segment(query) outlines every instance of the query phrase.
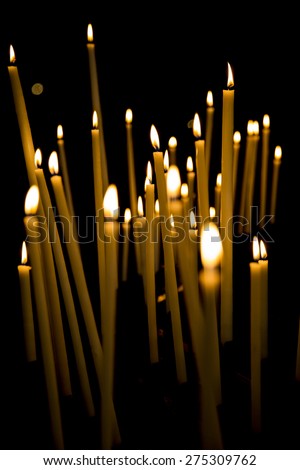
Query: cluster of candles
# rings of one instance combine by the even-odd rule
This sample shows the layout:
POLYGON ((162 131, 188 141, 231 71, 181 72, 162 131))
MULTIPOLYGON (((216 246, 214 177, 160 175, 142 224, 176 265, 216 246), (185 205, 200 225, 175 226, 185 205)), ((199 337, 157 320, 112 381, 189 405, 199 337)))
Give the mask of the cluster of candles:
MULTIPOLYGON (((48 191, 48 182, 41 167, 43 153, 34 147, 24 98, 13 49, 11 45, 9 72, 30 187, 26 195, 24 224, 26 239, 22 246, 22 263, 18 266, 22 301, 26 355, 29 362, 37 360, 34 310, 37 318, 54 445, 58 449, 65 448, 59 395, 68 396, 73 393, 62 316, 66 312, 83 399, 88 416, 96 414, 73 293, 73 278, 83 316, 101 396, 100 425, 103 449, 112 449, 122 441, 114 401, 114 372, 117 295, 120 280, 127 283, 129 243, 133 242, 137 273, 142 277, 148 319, 149 363, 154 364, 160 361, 157 327, 157 298, 156 273, 163 269, 166 311, 170 313, 177 381, 180 385, 188 381, 178 293, 182 286, 192 346, 199 383, 200 429, 203 448, 223 449, 223 441, 217 407, 222 403, 220 360, 220 345, 233 340, 233 225, 241 135, 234 131, 234 84, 232 70, 229 63, 227 89, 223 91, 221 172, 217 175, 214 206, 209 205, 209 180, 214 110, 211 90, 207 95, 207 112, 205 124, 205 139, 201 138, 200 115, 194 114, 193 131, 195 139, 195 172, 192 157, 187 158, 186 183, 181 184, 180 172, 176 163, 176 138, 170 138, 168 149, 163 153, 160 149, 159 135, 153 124, 150 130, 150 139, 153 147, 154 173, 149 160, 145 180, 145 199, 137 196, 132 129, 132 110, 127 109, 125 119, 127 144, 130 208, 125 209, 124 220, 120 222, 118 191, 116 185, 109 183, 92 25, 88 25, 88 51, 93 112, 93 124, 91 132, 95 204, 94 211, 97 234, 101 328, 97 327, 81 254, 64 143, 62 125, 57 128, 57 151, 52 151, 48 162, 52 191, 48 191), (122 256, 122 270, 119 274, 120 249, 122 256), (63 295, 64 309, 61 304, 59 290, 63 295), (50 193, 54 194, 56 205, 51 200, 50 193)), ((253 431, 261 431, 261 360, 268 355, 268 261, 265 241, 254 235, 251 239, 253 247, 253 260, 250 264, 251 346, 251 420, 253 431)), ((249 121, 238 223, 241 232, 251 233, 251 210, 257 171, 256 164, 260 138, 258 122, 249 121)), ((262 131, 260 189, 260 219, 269 212, 274 224, 281 153, 280 145, 275 148, 271 193, 271 207, 267 207, 267 193, 270 122, 269 116, 265 114, 262 131)), ((300 381, 300 348, 298 340, 296 378, 300 381)))

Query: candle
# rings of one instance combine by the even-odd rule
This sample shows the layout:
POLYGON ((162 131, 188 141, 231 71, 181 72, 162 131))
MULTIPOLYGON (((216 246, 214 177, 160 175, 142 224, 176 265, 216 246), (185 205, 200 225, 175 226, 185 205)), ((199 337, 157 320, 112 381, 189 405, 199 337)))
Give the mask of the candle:
POLYGON ((174 216, 179 216, 178 219, 182 216, 182 202, 180 198, 181 183, 181 179, 179 169, 176 165, 172 164, 169 168, 166 180, 167 192, 169 203, 169 209, 170 213, 174 216))
POLYGON ((191 210, 194 206, 194 187, 195 173, 193 170, 193 161, 191 156, 189 156, 186 163, 187 177, 188 190, 189 198, 189 206, 191 210))
MULTIPOLYGON (((79 380, 83 398, 86 409, 89 416, 93 416, 95 412, 86 364, 77 317, 69 276, 61 244, 60 235, 56 226, 52 203, 45 179, 44 172, 40 167, 35 170, 42 204, 46 208, 45 212, 47 215, 47 234, 53 250, 54 258, 59 280, 70 330, 76 364, 78 372, 79 380)), ((41 153, 38 148, 35 155, 35 163, 37 164, 37 156, 41 165, 41 153)))
POLYGON ((247 193, 249 189, 249 177, 251 165, 251 159, 253 143, 254 125, 253 120, 249 120, 247 124, 247 133, 245 154, 243 175, 241 192, 240 205, 240 213, 241 223, 239 227, 241 233, 243 227, 245 227, 249 223, 249 219, 245 219, 247 211, 246 212, 247 193))
POLYGON ((197 189, 198 203, 198 212, 201 217, 201 223, 203 223, 207 220, 209 220, 209 197, 208 184, 207 171, 205 157, 205 143, 203 139, 201 139, 201 129, 199 115, 196 113, 194 117, 193 126, 193 133, 196 138, 195 142, 196 158, 197 189))
POLYGON ((21 295, 21 299, 23 318, 24 336, 24 340, 26 356, 28 362, 35 361, 36 359, 36 348, 35 335, 33 313, 32 301, 31 292, 31 283, 30 276, 31 266, 27 265, 27 253, 26 242, 24 241, 22 245, 22 250, 21 263, 18 267, 19 278, 21 295))
POLYGON ((261 290, 260 288, 261 296, 261 336, 262 340, 261 349, 261 356, 263 359, 268 357, 268 263, 266 247, 265 243, 260 239, 260 251, 261 259, 258 260, 261 270, 261 290))
POLYGON ((295 375, 296 381, 300 382, 300 318, 299 316, 299 321, 298 336, 298 340, 296 356, 296 366, 295 375))
POLYGON ((277 201, 277 194, 279 175, 279 171, 281 163, 282 154, 282 150, 280 146, 276 146, 274 154, 273 164, 272 183, 271 192, 270 213, 272 217, 271 219, 271 223, 275 222, 276 207, 277 201))
POLYGON ((134 224, 134 230, 135 242, 137 245, 139 250, 140 268, 139 274, 141 274, 143 278, 144 286, 144 290, 146 287, 145 275, 146 277, 145 264, 146 238, 147 238, 146 219, 144 216, 143 199, 139 195, 137 205, 138 217, 136 217, 134 224))
POLYGON ((155 192, 155 188, 154 184, 150 183, 146 185, 146 216, 148 231, 146 243, 145 263, 146 265, 146 299, 148 318, 149 349, 150 353, 150 360, 151 364, 158 362, 159 358, 157 334, 156 307, 155 269, 155 256, 153 236, 154 201, 155 192))
POLYGON ((131 213, 130 208, 126 208, 124 214, 124 221, 122 225, 124 240, 122 256, 122 282, 126 282, 128 278, 128 267, 129 245, 129 239, 130 225, 131 213))
POLYGON ((236 191, 237 181, 238 167, 240 150, 241 134, 239 131, 235 131, 233 137, 233 207, 234 207, 236 199, 236 191))
POLYGON ((189 237, 188 236, 189 242, 189 253, 190 253, 189 257, 190 269, 194 276, 198 279, 198 269, 199 255, 200 253, 198 249, 199 242, 198 233, 197 223, 194 211, 190 211, 189 214, 189 233, 188 231, 189 237))
POLYGON ((177 141, 176 137, 172 136, 169 140, 168 143, 169 157, 169 161, 170 165, 176 165, 176 159, 177 145, 177 141))
POLYGON ((35 298, 42 357, 43 362, 49 409, 49 415, 54 445, 56 449, 64 449, 64 440, 60 404, 54 355, 50 324, 48 310, 46 290, 45 291, 43 268, 41 259, 40 244, 39 222, 36 214, 39 202, 39 190, 37 185, 31 185, 26 195, 25 202, 25 211, 24 224, 27 235, 27 241, 29 248, 29 255, 31 260, 34 292, 35 298))
POLYGON ((270 118, 268 114, 263 115, 262 141, 261 154, 261 164, 260 187, 260 209, 259 218, 261 221, 266 214, 266 209, 268 178, 269 149, 270 133, 270 118))
POLYGON ((34 148, 31 130, 22 88, 17 67, 15 64, 16 59, 14 50, 12 46, 10 46, 10 65, 8 68, 15 106, 21 138, 29 182, 30 186, 36 184, 35 170, 34 165, 34 148))
POLYGON ((213 103, 213 96, 212 91, 207 91, 206 105, 207 103, 206 112, 205 137, 205 157, 206 161, 207 177, 209 181, 210 164, 211 160, 212 134, 213 136, 213 127, 214 111, 215 111, 213 103))
POLYGON ((97 113, 98 121, 98 125, 100 132, 101 140, 100 138, 101 158, 101 165, 103 188, 103 192, 105 192, 109 183, 108 177, 106 153, 104 137, 103 126, 102 112, 100 100, 98 77, 97 69, 97 65, 95 53, 95 47, 93 33, 93 29, 91 24, 89 24, 87 30, 87 45, 89 64, 90 75, 91 91, 91 95, 93 108, 97 113))
POLYGON ((127 109, 125 114, 126 130, 127 155, 128 170, 129 184, 129 190, 130 202, 131 214, 136 217, 137 214, 137 195, 136 180, 134 158, 134 153, 132 133, 132 123, 133 115, 131 109, 127 109))
POLYGON ((154 248, 155 252, 155 270, 156 274, 158 272, 160 268, 161 248, 161 237, 160 218, 159 201, 160 200, 156 199, 155 204, 154 211, 155 209, 155 216, 152 223, 152 228, 153 240, 155 244, 154 248))
POLYGON ((218 226, 220 222, 220 210, 221 192, 222 178, 222 174, 220 173, 217 174, 215 189, 215 209, 216 215, 218 222, 218 226))
POLYGON ((182 183, 180 191, 181 196, 182 208, 182 214, 185 222, 186 217, 188 217, 189 207, 189 201, 188 184, 186 183, 182 183))
POLYGON ((259 135, 259 125, 258 121, 253 121, 253 135, 251 140, 252 142, 249 168, 248 177, 248 188, 246 192, 246 218, 248 222, 245 227, 246 232, 250 233, 251 227, 252 208, 253 204, 254 191, 256 171, 257 151, 258 143, 260 138, 259 135))
MULTIPOLYGON (((164 168, 163 155, 161 151, 157 150, 153 152, 159 201, 160 207, 160 213, 163 219, 163 223, 161 225, 163 245, 166 276, 167 283, 166 290, 169 297, 169 302, 171 314, 172 328, 176 367, 177 379, 179 383, 183 383, 187 380, 185 359, 183 346, 182 327, 181 322, 176 275, 173 248, 171 243, 166 240, 167 234, 166 224, 169 219, 169 212, 165 177, 164 172, 164 168)), ((152 145, 155 149, 159 149, 159 140, 156 128, 152 124, 150 133, 152 145)))
POLYGON ((228 341, 232 341, 233 329, 232 321, 233 311, 233 284, 232 261, 232 248, 233 242, 232 238, 233 232, 232 218, 233 214, 232 185, 233 159, 233 136, 234 114, 234 90, 231 89, 234 85, 231 67, 228 62, 228 79, 227 83, 228 89, 223 91, 222 129, 222 149, 221 162, 222 184, 221 196, 220 219, 220 230, 225 230, 225 234, 221 236, 223 243, 223 254, 221 262, 221 327, 221 340, 223 344, 228 341))
POLYGON ((258 262, 259 256, 259 245, 257 237, 253 236, 253 261, 249 263, 250 269, 250 339, 251 349, 250 353, 251 375, 251 421, 253 432, 260 432, 261 428, 261 267, 258 262))

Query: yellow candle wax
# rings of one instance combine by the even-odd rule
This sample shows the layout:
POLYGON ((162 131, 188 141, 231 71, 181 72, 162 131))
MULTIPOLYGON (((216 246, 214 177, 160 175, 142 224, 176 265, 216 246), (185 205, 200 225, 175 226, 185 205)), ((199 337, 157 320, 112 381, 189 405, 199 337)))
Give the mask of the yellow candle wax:
POLYGON ((186 163, 187 175, 188 192, 189 196, 189 208, 192 209, 194 208, 194 189, 195 173, 193 170, 193 161, 191 156, 189 156, 186 163))
POLYGON ((268 316, 268 263, 266 247, 264 242, 260 239, 260 249, 261 259, 257 260, 261 268, 261 290, 260 288, 261 296, 261 336, 262 340, 261 349, 261 356, 263 359, 268 357, 268 323, 269 325, 268 316))
POLYGON ((31 280, 30 276, 31 266, 27 265, 27 253, 26 242, 24 241, 22 245, 22 252, 21 263, 18 267, 19 278, 21 295, 21 300, 23 317, 24 339, 25 348, 26 356, 28 362, 35 361, 37 357, 36 356, 36 346, 34 324, 32 301, 31 290, 31 280))
POLYGON ((137 199, 136 176, 135 171, 134 152, 132 130, 132 126, 133 114, 131 109, 127 109, 125 114, 126 130, 127 157, 128 170, 129 186, 130 206, 132 216, 137 216, 137 199))
POLYGON ((194 117, 193 126, 193 133, 196 138, 195 142, 196 162, 197 188, 197 193, 198 213, 201 217, 201 224, 210 219, 209 218, 209 197, 208 184, 207 171, 205 157, 205 141, 201 137, 201 129, 199 115, 196 113, 194 117))
POLYGON ((271 223, 275 223, 276 216, 277 194, 279 177, 279 173, 281 162, 282 154, 282 150, 280 146, 276 146, 274 154, 273 165, 272 181, 271 192, 270 207, 271 223))
POLYGON ((221 196, 221 190, 222 178, 222 174, 220 173, 217 174, 215 189, 215 209, 216 215, 218 222, 218 226, 220 222, 220 214, 221 196))
POLYGON ((181 193, 182 211, 182 215, 185 221, 188 217, 189 207, 189 200, 188 185, 187 183, 183 183, 181 186, 180 195, 181 193))
POLYGON ((233 207, 235 206, 236 196, 237 177, 238 173, 239 161, 240 150, 241 142, 241 134, 239 131, 235 131, 233 137, 233 207))
POLYGON ((261 164, 260 187, 260 206, 259 219, 261 220, 266 215, 267 199, 268 177, 269 156, 270 136, 270 118, 268 114, 265 114, 263 118, 262 138, 261 157, 261 164))
POLYGON ((25 200, 25 210, 24 225, 27 236, 27 240, 32 268, 33 285, 36 305, 37 317, 43 363, 49 408, 49 414, 54 445, 56 449, 64 449, 64 441, 61 412, 54 355, 51 330, 49 318, 48 308, 41 257, 40 246, 40 234, 38 230, 39 222, 36 213, 39 202, 39 190, 37 185, 32 185, 28 191, 25 200))
POLYGON ((122 224, 123 234, 124 240, 122 252, 122 282, 126 282, 128 278, 128 267, 129 247, 130 225, 131 213, 130 208, 126 208, 125 210, 124 217, 124 221, 122 224))
POLYGON ((206 111, 205 134, 205 159, 206 161, 207 177, 209 181, 210 167, 211 157, 212 139, 213 133, 214 113, 215 109, 214 108, 212 91, 209 90, 207 94, 206 103, 207 104, 206 111))
POLYGON ((239 213, 241 224, 239 225, 239 229, 240 233, 249 223, 250 220, 246 219, 247 212, 246 207, 247 197, 247 193, 249 189, 249 177, 251 165, 251 160, 253 145, 253 137, 254 131, 253 124, 254 124, 253 120, 249 120, 247 124, 247 132, 245 154, 244 163, 242 184, 240 202, 240 209, 239 213))
POLYGON ((170 165, 167 174, 166 182, 167 188, 167 192, 169 203, 169 210, 172 215, 176 217, 181 218, 182 214, 182 202, 180 198, 181 192, 180 194, 181 188, 181 179, 179 169, 176 165, 170 165))
POLYGON ((246 193, 246 204, 245 215, 248 222, 245 227, 246 232, 250 233, 251 227, 251 223, 252 211, 254 192, 256 173, 257 151, 259 140, 260 139, 259 134, 259 124, 257 121, 253 121, 253 135, 251 140, 252 144, 251 148, 250 161, 248 176, 248 187, 246 193))
POLYGON ((225 231, 224 235, 220 234, 223 241, 223 254, 221 262, 221 318, 220 322, 221 338, 222 343, 232 340, 233 330, 232 318, 233 314, 233 295, 232 248, 233 242, 232 237, 233 233, 232 220, 233 213, 232 184, 233 158, 233 139, 234 117, 234 100, 233 79, 231 68, 228 63, 228 79, 227 83, 228 89, 223 91, 222 126, 222 146, 221 165, 222 181, 221 196, 220 219, 220 230, 225 231))
POLYGON ((155 272, 158 272, 160 268, 161 246, 161 228, 159 223, 160 219, 159 201, 156 198, 155 205, 155 216, 152 223, 152 233, 154 245, 155 255, 155 272))
POLYGON ((141 196, 139 196, 137 206, 138 216, 135 220, 134 227, 134 232, 136 236, 136 242, 140 252, 140 274, 142 275, 144 286, 144 292, 146 296, 146 249, 147 229, 146 225, 147 223, 146 218, 144 215, 143 200, 141 196))

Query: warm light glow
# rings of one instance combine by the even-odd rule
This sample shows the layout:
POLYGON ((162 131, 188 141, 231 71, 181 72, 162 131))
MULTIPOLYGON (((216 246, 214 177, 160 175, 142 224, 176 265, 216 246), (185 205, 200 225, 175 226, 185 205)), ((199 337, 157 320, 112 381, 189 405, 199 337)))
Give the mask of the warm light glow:
POLYGON ((62 125, 58 125, 57 128, 57 139, 63 139, 63 129, 62 125))
POLYGON ((138 199, 137 208, 139 217, 143 217, 144 213, 143 206, 143 201, 141 196, 139 196, 138 199))
POLYGON ((222 174, 220 173, 218 173, 216 180, 216 186, 220 188, 221 188, 222 182, 222 174))
POLYGON ((241 133, 239 131, 235 131, 233 137, 234 144, 239 144, 241 141, 241 133))
POLYGON ((274 155, 275 160, 280 160, 282 156, 282 151, 281 146, 276 146, 275 150, 274 155))
POLYGON ((253 134, 255 135, 259 135, 259 122, 257 121, 253 121, 253 134))
POLYGON ((130 208, 126 208, 124 213, 124 217, 125 223, 129 223, 129 222, 131 218, 131 212, 130 208))
POLYGON ((87 31, 87 38, 88 42, 93 42, 93 29, 91 24, 88 24, 87 31))
POLYGON ((205 268, 216 268, 220 264, 223 252, 222 243, 217 225, 213 222, 210 222, 202 226, 201 231, 201 237, 200 250, 202 263, 205 268))
POLYGON ((145 177, 144 188, 145 193, 146 191, 147 184, 148 185, 152 184, 151 183, 149 179, 147 178, 149 177, 145 177))
POLYGON ((197 225, 195 216, 194 211, 190 211, 189 215, 190 223, 190 225, 189 223, 191 229, 196 229, 197 225))
POLYGON ((98 116, 96 110, 93 113, 92 119, 92 123, 93 129, 97 129, 98 127, 98 116))
POLYGON ((188 187, 187 183, 183 183, 181 186, 181 197, 184 198, 188 197, 188 187))
POLYGON ((260 250, 258 238, 259 237, 255 236, 253 238, 253 243, 252 247, 253 251, 253 259, 257 261, 260 257, 260 250))
POLYGON ((268 128, 270 127, 270 118, 268 114, 265 114, 263 117, 263 128, 267 129, 268 128))
POLYGON ((160 200, 156 199, 155 204, 155 212, 158 216, 160 211, 159 201, 160 200))
POLYGON ((42 162, 42 154, 40 149, 38 148, 35 153, 34 158, 34 163, 36 168, 39 168, 41 166, 42 162))
POLYGON ((253 120, 249 120, 247 124, 247 133, 249 136, 254 134, 254 124, 253 120))
POLYGON ((170 217, 170 224, 173 229, 175 226, 175 224, 173 214, 171 214, 170 217))
POLYGON ((265 242, 264 244, 263 240, 260 240, 260 255, 262 259, 266 259, 267 257, 267 252, 265 242))
POLYGON ((201 127, 199 115, 198 113, 195 113, 193 123, 193 131, 194 137, 199 138, 201 137, 201 127))
POLYGON ((27 192, 25 199, 24 209, 26 215, 35 215, 37 211, 39 203, 39 189, 37 185, 32 185, 27 192))
POLYGON ((208 107, 213 107, 213 96, 212 91, 208 91, 207 94, 206 103, 208 107))
POLYGON ((16 58, 13 46, 11 44, 10 47, 10 62, 11 64, 16 62, 16 58))
POLYGON ((21 264, 26 264, 28 259, 27 254, 27 250, 26 243, 24 240, 22 244, 21 259, 21 264))
POLYGON ((125 115, 125 120, 127 124, 131 124, 133 119, 133 114, 131 109, 127 109, 125 115))
POLYGON ((169 168, 167 175, 167 189, 168 197, 172 199, 172 198, 176 198, 180 197, 181 183, 181 179, 179 169, 176 165, 171 165, 169 168))
POLYGON ((152 168, 151 163, 149 160, 147 164, 147 169, 146 174, 148 179, 151 184, 152 181, 152 168))
POLYGON ((215 207, 211 206, 209 209, 210 217, 211 219, 215 217, 216 215, 216 211, 215 207))
POLYGON ((48 164, 49 170, 52 175, 54 175, 58 174, 59 171, 58 156, 56 151, 53 151, 50 155, 48 162, 48 164))
POLYGON ((177 140, 173 135, 169 140, 168 144, 169 148, 175 149, 177 146, 177 140))
POLYGON ((167 149, 164 154, 163 163, 164 167, 164 171, 167 172, 169 168, 169 154, 167 149))
POLYGON ((160 145, 158 133, 154 125, 151 125, 150 136, 151 142, 153 147, 157 150, 160 148, 160 145))
POLYGON ((193 172, 193 161, 191 156, 190 155, 187 159, 186 168, 188 172, 193 172))
POLYGON ((112 184, 110 184, 107 189, 104 196, 103 200, 104 214, 105 217, 117 219, 118 217, 119 210, 118 193, 116 185, 112 184))
POLYGON ((228 67, 228 73, 227 86, 228 88, 232 88, 234 85, 233 75, 231 66, 230 66, 229 62, 227 63, 228 67))

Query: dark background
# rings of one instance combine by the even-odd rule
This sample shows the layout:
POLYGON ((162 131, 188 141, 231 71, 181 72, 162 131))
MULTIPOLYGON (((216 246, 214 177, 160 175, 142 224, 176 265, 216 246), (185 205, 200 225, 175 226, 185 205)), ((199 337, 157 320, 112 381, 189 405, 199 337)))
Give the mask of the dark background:
MULTIPOLYGON (((2 285, 3 289, 1 379, 4 438, 3 448, 43 448, 48 445, 49 437, 43 428, 43 419, 36 419, 32 398, 36 392, 26 382, 29 376, 24 360, 21 313, 17 272, 24 233, 23 226, 23 208, 28 182, 7 67, 9 63, 9 45, 13 44, 27 108, 35 148, 39 147, 43 155, 43 167, 46 175, 48 155, 55 149, 57 124, 63 124, 66 149, 75 208, 79 216, 90 214, 93 206, 92 163, 90 134, 93 111, 91 101, 86 35, 88 22, 93 24, 109 177, 118 187, 121 214, 129 204, 126 151, 125 114, 127 107, 133 110, 133 127, 138 193, 142 195, 147 162, 152 159, 150 128, 153 123, 159 131, 161 149, 165 149, 171 135, 177 138, 178 164, 184 172, 187 155, 194 155, 194 139, 188 123, 197 111, 204 120, 207 90, 212 90, 216 109, 210 187, 212 195, 216 176, 220 169, 220 145, 222 106, 222 93, 227 81, 227 61, 232 65, 235 84, 235 130, 239 130, 245 140, 248 119, 258 120, 261 124, 264 113, 271 115, 271 159, 276 145, 281 145, 283 154, 280 172, 276 227, 272 230, 276 241, 272 248, 270 295, 270 309, 274 324, 274 360, 271 364, 273 385, 280 386, 282 375, 287 385, 276 389, 270 407, 270 415, 278 416, 278 426, 261 445, 289 447, 295 445, 291 433, 282 433, 283 425, 291 426, 294 405, 299 403, 299 396, 289 402, 290 409, 287 415, 279 404, 281 393, 288 402, 294 364, 296 334, 295 327, 299 310, 297 293, 299 257, 297 226, 298 222, 298 169, 299 149, 297 120, 299 100, 297 61, 298 36, 294 18, 296 14, 293 8, 269 6, 257 2, 242 8, 229 5, 195 6, 189 3, 174 5, 162 11, 162 5, 124 3, 99 6, 90 1, 63 11, 52 3, 45 7, 36 3, 20 9, 2 7, 0 34, 0 89, 2 188, 2 232, 4 257, 2 285), (38 96, 32 95, 31 86, 41 82, 45 90, 38 96)), ((96 268, 92 248, 87 246, 83 254, 88 266, 88 282, 92 285, 96 268)), ((253 441, 231 440, 231 447, 253 445, 253 441)), ((171 446, 170 441, 163 439, 152 445, 171 446)), ((79 439, 78 448, 87 444, 79 439)), ((128 446, 135 446, 134 436, 128 446)))

